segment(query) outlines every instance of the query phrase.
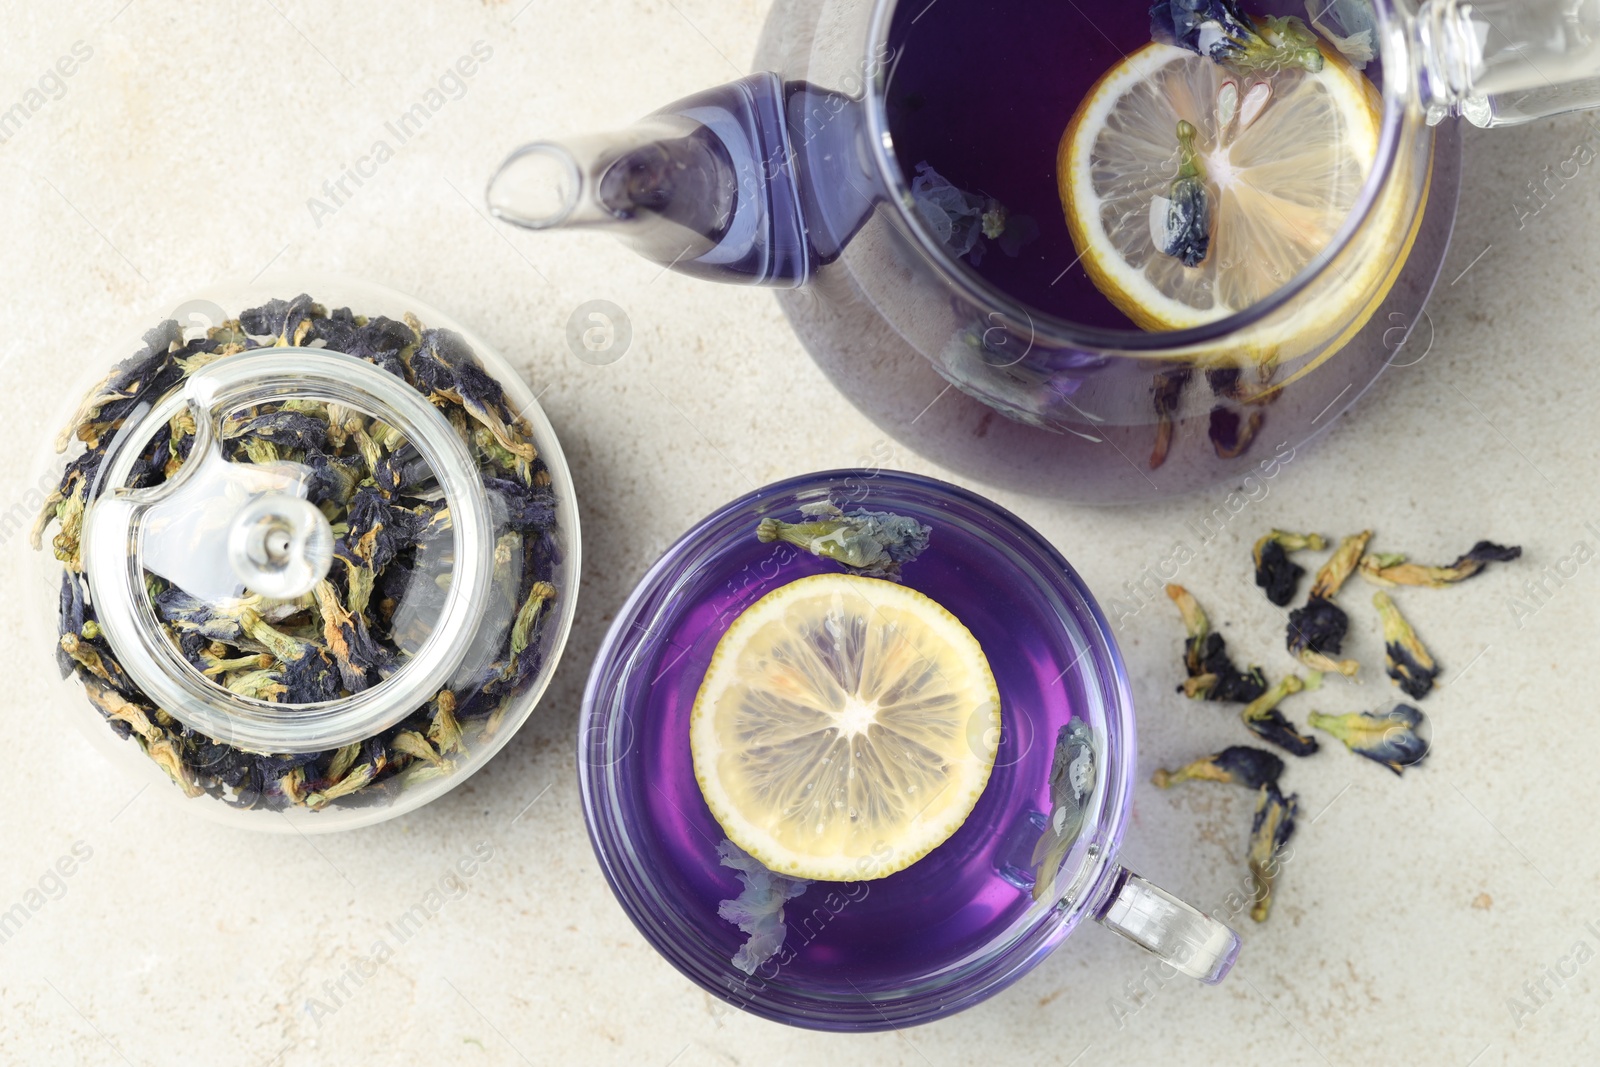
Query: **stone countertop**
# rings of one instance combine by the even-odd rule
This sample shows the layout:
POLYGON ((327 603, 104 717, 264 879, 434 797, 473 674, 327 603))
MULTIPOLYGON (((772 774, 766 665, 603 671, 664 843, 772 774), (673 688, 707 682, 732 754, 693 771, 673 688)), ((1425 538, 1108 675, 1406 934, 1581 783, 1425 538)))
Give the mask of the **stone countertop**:
MULTIPOLYGON (((1580 117, 1469 138, 1460 226, 1429 316, 1426 358, 1397 373, 1209 542, 1192 525, 1225 503, 1229 487, 1137 510, 1095 510, 994 493, 1063 549, 1093 588, 1110 598, 1189 538, 1195 555, 1181 575, 1240 647, 1279 625, 1243 568, 1252 540, 1267 528, 1378 528, 1383 544, 1444 561, 1480 537, 1526 546, 1526 558, 1456 591, 1406 603, 1452 681, 1430 703, 1436 753, 1403 781, 1341 753, 1291 768, 1306 814, 1271 922, 1244 925, 1241 964, 1223 987, 1160 982, 1140 952, 1089 927, 1009 991, 957 1017, 905 1032, 849 1037, 790 1030, 731 1010, 691 985, 649 948, 611 897, 589 848, 577 791, 573 735, 586 667, 637 576, 690 522, 758 483, 882 455, 883 438, 813 367, 766 292, 703 285, 642 262, 600 236, 513 234, 484 220, 479 192, 501 155, 530 136, 618 126, 652 107, 743 71, 767 8, 761 0, 503 0, 315 5, 302 0, 92 0, 70 5, 25 0, 8 8, 0 47, 0 112, 21 101, 30 117, 0 145, 1 361, 9 396, 0 502, 22 501, 55 412, 102 355, 95 340, 215 279, 280 267, 372 277, 470 322, 525 373, 561 434, 582 501, 585 557, 581 614, 553 687, 529 725, 474 779, 426 809, 366 831, 314 839, 251 836, 189 816, 119 776, 69 723, 78 712, 50 668, 17 652, 47 620, 20 594, 0 609, 10 771, 0 777, 0 911, 21 902, 29 919, 0 942, 0 1061, 18 1064, 236 1065, 605 1063, 694 1065, 1218 1062, 1475 1064, 1593 1062, 1600 1054, 1600 856, 1593 697, 1598 528, 1595 336, 1600 293, 1600 179, 1592 164, 1598 134, 1580 117), (325 190, 478 42, 491 51, 427 123, 336 203, 325 190), (369 977, 356 962, 480 840, 493 841, 495 858, 369 977), (615 301, 632 320, 633 347, 608 367, 578 361, 562 339, 572 309, 591 298, 615 301), (1531 213, 1527 184, 1570 160, 1585 161, 1531 213), (45 78, 59 57, 76 55, 70 78, 45 78)), ((1141 767, 1126 862, 1199 905, 1221 906, 1242 875, 1251 799, 1244 791, 1152 788, 1148 772, 1234 741, 1211 714, 1172 693, 1178 625, 1164 602, 1125 619, 1120 632, 1140 707, 1141 767)), ((4 535, 5 589, 22 590, 38 567, 15 532, 4 535)), ((1326 699, 1349 711, 1390 692, 1377 677, 1326 699)), ((1369 663, 1382 655, 1376 625, 1357 620, 1353 651, 1369 663)), ((942 473, 902 448, 892 465, 942 473)))

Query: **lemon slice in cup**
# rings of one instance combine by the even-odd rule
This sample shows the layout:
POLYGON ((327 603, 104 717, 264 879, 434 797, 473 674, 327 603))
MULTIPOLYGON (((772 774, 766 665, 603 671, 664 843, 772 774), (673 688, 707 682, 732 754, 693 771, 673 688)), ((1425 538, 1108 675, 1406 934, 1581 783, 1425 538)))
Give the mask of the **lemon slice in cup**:
POLYGON ((766 595, 738 616, 717 646, 691 713, 690 740, 696 776, 709 808, 730 839, 769 869, 796 878, 836 881, 870 880, 903 870, 946 841, 970 815, 991 774, 999 736, 1001 704, 993 675, 978 641, 952 614, 927 596, 898 584, 849 574, 822 574, 796 580, 766 595))
MULTIPOLYGON (((1245 76, 1182 48, 1154 43, 1126 57, 1102 77, 1081 103, 1060 142, 1057 177, 1071 237, 1095 286, 1144 330, 1185 330, 1246 309, 1286 284, 1329 245, 1350 216, 1377 159, 1382 103, 1373 85, 1330 49, 1319 73, 1296 68, 1245 76), (1167 195, 1177 171, 1179 120, 1196 126, 1198 153, 1211 199, 1211 243, 1205 260, 1193 268, 1158 250, 1152 224, 1152 202, 1167 195)), ((1407 234, 1398 218, 1375 222, 1393 230, 1393 256, 1365 256, 1309 329, 1332 329, 1353 315, 1375 290, 1387 290, 1395 257, 1403 257, 1407 234)))

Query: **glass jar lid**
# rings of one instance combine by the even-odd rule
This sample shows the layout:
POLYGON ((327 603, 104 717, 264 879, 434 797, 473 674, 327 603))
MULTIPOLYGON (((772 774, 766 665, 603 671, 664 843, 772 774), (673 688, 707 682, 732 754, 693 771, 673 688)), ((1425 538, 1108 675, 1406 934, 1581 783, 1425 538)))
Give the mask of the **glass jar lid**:
POLYGON ((447 687, 473 653, 496 567, 493 506, 459 429, 406 380, 364 359, 323 348, 271 347, 236 353, 192 370, 182 385, 122 425, 106 453, 83 525, 83 571, 100 626, 131 681, 184 725, 239 748, 266 753, 312 753, 345 746, 382 733, 447 687), (369 620, 388 640, 375 642, 369 620), (409 565, 391 566, 403 551, 409 565))

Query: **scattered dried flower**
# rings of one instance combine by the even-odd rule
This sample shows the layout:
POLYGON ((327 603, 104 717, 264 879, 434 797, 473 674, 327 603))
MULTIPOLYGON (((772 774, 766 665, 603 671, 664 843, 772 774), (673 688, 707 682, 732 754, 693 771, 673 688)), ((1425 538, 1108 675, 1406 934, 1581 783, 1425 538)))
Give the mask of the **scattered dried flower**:
POLYGON ((1269 783, 1276 783, 1285 768, 1281 758, 1264 750, 1248 746, 1231 746, 1218 753, 1196 760, 1174 771, 1158 769, 1153 776, 1152 782, 1160 788, 1169 788, 1185 781, 1204 781, 1239 785, 1256 790, 1269 783))
POLYGON ((1403 554, 1383 554, 1367 555, 1361 559, 1360 570, 1363 577, 1377 585, 1390 588, 1401 585, 1434 588, 1444 588, 1476 576, 1490 562, 1510 562, 1520 558, 1522 551, 1518 546, 1507 547, 1482 540, 1453 563, 1444 567, 1430 567, 1406 562, 1403 554))
POLYGON ((1237 669, 1227 654, 1225 638, 1210 630, 1208 618, 1191 594, 1182 586, 1169 584, 1165 591, 1178 608, 1187 632, 1184 660, 1188 677, 1179 688, 1188 698, 1220 702, 1248 703, 1266 692, 1267 684, 1261 668, 1252 666, 1246 673, 1237 669))
POLYGON ((1264 922, 1270 912, 1275 884, 1281 869, 1281 853, 1294 833, 1299 809, 1297 794, 1284 798, 1275 783, 1268 783, 1260 789, 1249 840, 1248 861, 1254 885, 1255 902, 1251 911, 1251 918, 1258 923, 1264 922))
POLYGON ((1369 530, 1345 538, 1319 571, 1311 589, 1307 604, 1291 612, 1288 623, 1287 648, 1302 662, 1316 670, 1339 673, 1347 677, 1355 677, 1360 666, 1355 660, 1336 660, 1349 626, 1348 615, 1331 601, 1356 567, 1372 534, 1369 530))
POLYGON ((1305 572, 1303 567, 1289 559, 1288 553, 1305 550, 1319 551, 1325 548, 1326 541, 1318 534, 1296 534, 1275 529, 1256 541, 1253 552, 1256 585, 1265 591, 1269 601, 1280 607, 1287 607, 1297 594, 1300 580, 1305 572))
POLYGON ((1439 669, 1431 655, 1418 638, 1411 626, 1388 595, 1380 591, 1374 595, 1373 601, 1382 621, 1386 651, 1387 673, 1403 691, 1414 699, 1424 699, 1433 688, 1439 669))
POLYGON ((1316 739, 1302 734, 1278 709, 1278 705, 1289 696, 1304 690, 1304 681, 1298 675, 1290 675, 1245 707, 1241 713, 1241 719, 1249 730, 1263 740, 1280 747, 1298 757, 1307 757, 1318 751, 1319 745, 1316 739))
POLYGON ((1313 712, 1309 720, 1312 727, 1329 734, 1344 743, 1349 750, 1385 766, 1400 776, 1406 767, 1419 765, 1428 755, 1430 745, 1426 737, 1427 719, 1423 712, 1410 705, 1399 703, 1385 713, 1356 713, 1334 716, 1313 712))

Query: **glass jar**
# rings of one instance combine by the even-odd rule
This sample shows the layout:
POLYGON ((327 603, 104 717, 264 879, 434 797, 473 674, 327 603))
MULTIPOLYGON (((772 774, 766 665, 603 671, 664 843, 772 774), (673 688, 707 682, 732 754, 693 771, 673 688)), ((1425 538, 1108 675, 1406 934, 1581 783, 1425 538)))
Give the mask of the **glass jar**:
POLYGON ((458 784, 495 754, 537 705, 560 658, 574 616, 579 570, 579 530, 571 479, 552 428, 525 383, 484 341, 434 309, 379 286, 347 279, 289 276, 207 288, 109 347, 113 366, 83 392, 47 459, 53 492, 34 532, 42 615, 36 656, 56 662, 73 693, 63 701, 97 749, 195 811, 251 829, 307 833, 368 825, 416 808, 458 784))

